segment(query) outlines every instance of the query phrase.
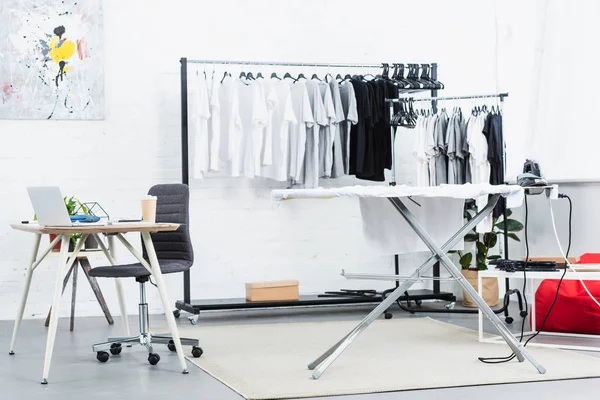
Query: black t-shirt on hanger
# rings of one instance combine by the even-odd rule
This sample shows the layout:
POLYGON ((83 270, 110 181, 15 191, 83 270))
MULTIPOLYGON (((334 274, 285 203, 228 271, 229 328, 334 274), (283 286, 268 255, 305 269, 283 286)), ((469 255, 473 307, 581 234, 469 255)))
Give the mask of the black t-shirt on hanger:
POLYGON ((363 173, 364 169, 366 146, 367 130, 371 124, 372 110, 372 103, 367 83, 357 77, 353 77, 350 81, 354 88, 357 107, 358 120, 357 124, 351 126, 350 139, 349 174, 353 175, 363 173))
MULTIPOLYGON (((495 185, 500 185, 505 183, 504 168, 504 145, 502 125, 502 115, 489 113, 486 119, 483 131, 488 143, 488 160, 490 164, 491 173, 490 174, 490 184, 495 185)), ((496 218, 502 215, 505 200, 501 196, 494 210, 493 215, 496 218)))

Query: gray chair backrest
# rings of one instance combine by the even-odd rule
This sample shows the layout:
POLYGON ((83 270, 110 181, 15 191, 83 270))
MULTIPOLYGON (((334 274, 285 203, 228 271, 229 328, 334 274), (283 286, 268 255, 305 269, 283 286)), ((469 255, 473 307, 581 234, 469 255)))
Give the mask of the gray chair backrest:
MULTIPOLYGON (((184 184, 158 184, 150 188, 148 194, 157 197, 156 223, 176 223, 181 225, 177 231, 167 232, 157 232, 151 234, 153 243, 158 259, 171 260, 183 260, 189 262, 191 267, 194 260, 194 256, 193 249, 189 232, 189 187, 184 184)), ((145 246, 143 246, 143 256, 147 261, 148 258, 145 246)))

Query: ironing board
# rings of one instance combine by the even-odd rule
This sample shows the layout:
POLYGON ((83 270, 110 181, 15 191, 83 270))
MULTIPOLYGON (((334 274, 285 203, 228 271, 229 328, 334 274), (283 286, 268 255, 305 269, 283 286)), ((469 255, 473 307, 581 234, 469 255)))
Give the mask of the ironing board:
POLYGON ((271 197, 274 201, 297 199, 349 198, 380 198, 388 200, 429 249, 432 253, 431 257, 421 265, 406 279, 396 278, 404 281, 390 294, 351 331, 332 347, 308 365, 314 379, 318 379, 325 371, 362 332, 388 308, 438 261, 442 264, 452 277, 473 300, 481 311, 492 323, 521 363, 526 359, 536 368, 539 373, 544 374, 546 370, 515 337, 500 320, 461 273, 460 269, 448 257, 447 252, 463 239, 480 222, 491 213, 501 196, 505 198, 508 208, 518 207, 523 203, 524 191, 522 187, 513 185, 465 184, 463 185, 443 185, 432 187, 413 187, 404 185, 394 186, 351 186, 339 188, 330 188, 272 190, 271 197), (433 197, 463 199, 473 199, 485 195, 489 197, 487 204, 469 221, 440 247, 404 203, 406 199, 414 197, 433 197))

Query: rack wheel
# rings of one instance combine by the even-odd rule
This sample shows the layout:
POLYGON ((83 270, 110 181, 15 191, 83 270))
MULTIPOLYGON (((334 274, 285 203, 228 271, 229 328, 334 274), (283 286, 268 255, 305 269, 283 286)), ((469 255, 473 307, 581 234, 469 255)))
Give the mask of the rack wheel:
POLYGON ((505 322, 508 324, 512 324, 514 320, 512 317, 509 316, 505 318, 505 322))
POLYGON ((155 365, 160 361, 160 357, 158 354, 154 353, 150 353, 148 357, 148 361, 151 365, 155 365))
POLYGON ((168 344, 167 345, 168 349, 173 352, 177 351, 176 350, 176 347, 173 341, 174 340, 170 340, 168 344))
POLYGON ((188 319, 192 325, 196 325, 198 321, 199 317, 199 314, 196 314, 189 317, 188 318, 188 319))
POLYGON ((393 315, 392 313, 387 312, 384 314, 384 318, 387 320, 392 319, 393 315))
POLYGON ((103 363, 107 362, 108 361, 110 356, 109 355, 107 352, 103 351, 99 351, 98 353, 97 351, 97 360, 103 363))
POLYGON ((121 353, 122 349, 122 348, 120 343, 114 343, 111 345, 110 352, 113 355, 117 355, 121 353))
POLYGON ((203 353, 203 352, 202 348, 197 346, 193 346, 192 350, 192 354, 194 358, 200 358, 203 353))
POLYGON ((178 310, 174 310, 173 313, 174 317, 176 318, 180 318, 181 314, 180 310, 176 309, 178 310))
POLYGON ((418 306, 421 306, 422 304, 422 300, 415 300, 415 304, 418 306))

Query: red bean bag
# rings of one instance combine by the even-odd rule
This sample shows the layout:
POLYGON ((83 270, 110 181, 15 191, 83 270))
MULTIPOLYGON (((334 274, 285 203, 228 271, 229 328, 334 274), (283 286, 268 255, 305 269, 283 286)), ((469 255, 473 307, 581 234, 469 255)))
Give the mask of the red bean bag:
MULTIPOLYGON (((590 297, 579 280, 563 280, 560 287, 558 298, 546 322, 543 327, 543 331, 552 332, 590 334, 600 334, 600 307, 590 297)), ((539 330, 546 315, 555 298, 559 279, 545 279, 535 292, 536 310, 536 330, 539 330)), ((600 302, 600 281, 584 281, 585 285, 593 296, 600 302)), ((600 264, 600 254, 594 254, 586 253, 580 259, 579 264, 594 263, 600 264)), ((580 276, 585 278, 585 272, 580 272, 580 276)))

